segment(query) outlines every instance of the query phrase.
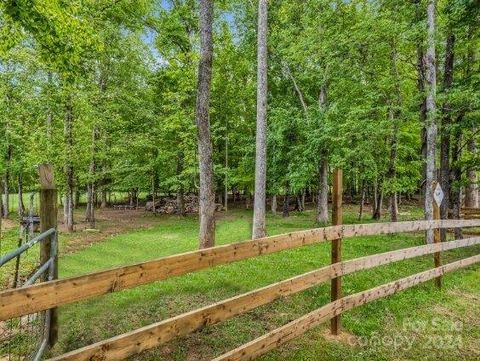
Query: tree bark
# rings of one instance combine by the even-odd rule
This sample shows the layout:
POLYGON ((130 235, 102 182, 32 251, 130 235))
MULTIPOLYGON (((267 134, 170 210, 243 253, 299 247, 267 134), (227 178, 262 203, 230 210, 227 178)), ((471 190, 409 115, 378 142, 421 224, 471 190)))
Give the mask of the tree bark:
POLYGON ((252 238, 255 239, 261 238, 266 236, 266 226, 265 222, 266 204, 266 160, 267 114, 267 0, 259 0, 258 11, 258 21, 257 70, 257 113, 256 136, 255 182, 253 225, 252 238))
POLYGON ((198 145, 200 176, 199 219, 200 217, 199 246, 201 248, 213 247, 215 243, 215 203, 212 144, 210 131, 209 104, 211 88, 213 53, 212 23, 213 21, 213 0, 200 0, 200 30, 201 54, 198 71, 198 77, 196 109, 196 119, 198 135, 198 145))
MULTIPOLYGON (((435 157, 436 149, 436 144, 437 128, 435 116, 436 108, 436 66, 435 43, 435 0, 429 0, 427 8, 427 41, 428 47, 426 57, 427 83, 427 89, 426 106, 427 116, 425 128, 426 128, 427 149, 426 156, 426 171, 425 194, 425 220, 433 220, 433 182, 435 181, 436 161, 435 157)), ((433 230, 426 231, 427 237, 427 243, 433 243, 433 230)))
MULTIPOLYGON (((329 221, 328 210, 328 194, 329 190, 328 181, 328 157, 325 151, 320 155, 319 172, 318 184, 317 209, 317 215, 316 220, 318 224, 322 225, 326 225, 329 221)), ((320 89, 319 102, 319 107, 322 112, 326 111, 327 105, 327 88, 326 84, 322 84, 320 89)))
POLYGON ((397 222, 398 220, 398 205, 397 192, 394 192, 390 195, 389 200, 389 206, 391 222, 397 222))
POLYGON ((224 188, 224 210, 228 212, 228 171, 229 167, 228 158, 228 123, 227 121, 226 127, 225 148, 225 167, 224 188))
POLYGON ((285 188, 285 192, 283 206, 283 211, 282 216, 285 217, 289 217, 289 207, 290 199, 289 188, 288 181, 285 188))
MULTIPOLYGON (((79 207, 80 201, 80 195, 81 197, 80 190, 77 188, 76 187, 74 191, 73 204, 73 208, 76 209, 79 207)), ((74 180, 74 185, 75 183, 77 184, 79 183, 77 177, 76 183, 74 180)))
MULTIPOLYGON (((470 167, 467 172, 468 178, 468 183, 465 190, 465 207, 474 208, 478 208, 478 202, 479 198, 478 189, 478 181, 476 169, 474 167, 470 167)), ((468 141, 468 148, 470 153, 475 156, 477 152, 477 145, 475 139, 473 138, 468 141)))
POLYGON ((176 212, 178 216, 184 216, 185 214, 184 197, 184 189, 182 180, 183 166, 184 159, 183 158, 183 154, 180 150, 177 153, 177 167, 176 169, 178 186, 177 189, 176 208, 176 212))
MULTIPOLYGON (((452 155, 451 178, 450 184, 452 185, 450 189, 450 200, 454 219, 460 219, 461 207, 461 188, 460 184, 461 178, 461 170, 459 162, 461 153, 461 148, 460 144, 461 140, 461 130, 457 129, 452 133, 452 155)), ((462 229, 460 228, 454 228, 455 239, 459 239, 463 238, 462 229)), ((462 117, 463 119, 463 114, 460 114, 456 120, 457 124, 461 123, 462 117)))
POLYGON ((380 220, 382 216, 383 202, 384 191, 383 190, 383 181, 379 181, 376 185, 375 183, 374 195, 373 210, 372 219, 376 220, 380 220))
POLYGON ((89 227, 91 228, 95 228, 94 206, 94 187, 93 185, 90 181, 87 185, 87 203, 85 215, 85 221, 89 223, 89 227))
POLYGON ((317 199, 317 213, 316 222, 320 225, 326 225, 329 219, 328 212, 328 193, 329 189, 328 184, 328 162, 326 157, 322 157, 319 166, 318 194, 317 199))
POLYGON ((303 211, 302 206, 301 199, 301 195, 297 194, 295 198, 296 198, 296 203, 295 210, 299 212, 302 212, 303 211))
MULTIPOLYGON (((426 128, 425 128, 427 116, 426 106, 425 85, 426 74, 423 44, 422 40, 417 40, 416 50, 417 56, 417 88, 418 92, 421 96, 421 101, 419 105, 419 118, 421 126, 421 137, 420 141, 421 147, 420 151, 423 161, 422 165, 421 192, 423 197, 425 197, 426 171, 427 145, 426 128)), ((423 15, 420 8, 421 0, 415 0, 416 10, 416 22, 423 22, 423 15)))
POLYGON ((25 209, 24 203, 23 200, 23 175, 21 171, 20 174, 18 176, 18 214, 20 218, 24 215, 25 209))
POLYGON ((106 189, 102 189, 101 192, 101 203, 100 208, 107 208, 108 203, 107 198, 107 191, 106 189))
POLYGON ((272 197, 271 208, 272 214, 275 215, 277 214, 277 197, 275 193, 272 197))
POLYGON ((3 201, 2 208, 3 212, 2 213, 4 219, 8 218, 9 214, 9 189, 8 185, 9 181, 9 174, 7 170, 6 172, 3 181, 3 201))
POLYGON ((5 168, 5 172, 3 178, 3 215, 4 219, 9 217, 10 205, 9 193, 10 175, 10 165, 12 157, 12 149, 11 145, 7 145, 7 150, 5 158, 6 167, 5 168))
POLYGON ((401 115, 401 106, 403 102, 401 93, 400 84, 401 79, 398 71, 397 60, 397 50, 395 44, 392 44, 391 49, 391 71, 395 86, 395 98, 392 102, 389 109, 389 115, 391 126, 390 153, 390 159, 387 171, 387 176, 390 182, 390 187, 394 188, 389 190, 389 206, 391 222, 396 222, 398 219, 398 210, 397 187, 396 183, 397 177, 397 170, 396 165, 398 154, 398 122, 401 115))
MULTIPOLYGON (((3 212, 4 214, 3 199, 3 181, 0 181, 0 219, 4 217, 3 212)), ((1 226, 0 229, 1 231, 1 226)))
MULTIPOLYGON (((390 149, 390 159, 388 168, 387 173, 387 177, 395 188, 396 176, 397 174, 396 169, 397 149, 398 145, 397 140, 397 134, 398 130, 397 117, 393 109, 389 110, 390 119, 392 123, 392 129, 390 149)), ((397 193, 395 189, 389 189, 389 207, 391 222, 396 222, 398 219, 398 212, 397 193)))
MULTIPOLYGON (((450 166, 450 140, 451 136, 450 132, 451 122, 451 111, 449 103, 445 102, 442 108, 441 138, 440 153, 440 177, 439 181, 444 193, 444 199, 440 207, 440 215, 441 219, 447 219, 450 200, 450 191, 451 187, 450 182, 450 175, 451 171, 450 166)), ((450 30, 446 41, 445 60, 444 69, 443 90, 446 94, 451 89, 453 82, 454 56, 455 36, 450 30)), ((442 229, 440 232, 442 242, 446 241, 446 230, 442 229)))
POLYGON ((363 216, 364 204, 365 204, 366 192, 365 181, 362 181, 361 192, 361 198, 359 208, 359 213, 358 220, 361 221, 363 216))
POLYGON ((89 222, 89 227, 93 229, 95 228, 95 186, 96 164, 96 144, 98 136, 98 132, 95 126, 92 130, 92 157, 90 165, 89 174, 89 181, 87 185, 87 198, 86 217, 86 221, 89 222))
POLYGON ((66 228, 68 232, 73 232, 74 224, 73 214, 74 198, 74 177, 73 154, 73 108, 71 95, 69 95, 66 103, 65 112, 65 121, 64 128, 66 151, 66 156, 65 173, 67 190, 66 188, 65 217, 66 228))
POLYGON ((251 207, 251 195, 249 191, 247 191, 249 190, 245 191, 245 207, 246 209, 250 209, 251 207))

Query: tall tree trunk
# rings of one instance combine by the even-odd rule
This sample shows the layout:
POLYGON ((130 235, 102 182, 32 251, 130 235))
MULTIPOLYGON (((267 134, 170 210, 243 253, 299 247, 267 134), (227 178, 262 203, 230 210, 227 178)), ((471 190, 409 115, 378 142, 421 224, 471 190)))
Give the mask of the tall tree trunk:
POLYGON ((301 195, 297 194, 296 195, 296 203, 295 210, 299 212, 300 212, 304 211, 302 209, 301 199, 301 195))
MULTIPOLYGON (((5 170, 3 180, 3 192, 4 190, 3 199, 3 217, 8 219, 10 208, 9 190, 10 180, 10 165, 12 157, 12 146, 8 142, 7 138, 7 151, 5 157, 5 165, 6 163, 5 170)), ((7 133, 9 133, 8 124, 7 125, 7 133)), ((8 134, 7 137, 8 139, 8 134)))
MULTIPOLYGON (((76 209, 78 208, 80 204, 80 200, 81 194, 79 187, 75 187, 74 193, 73 204, 73 208, 76 209)), ((77 176, 74 181, 74 184, 80 184, 78 176, 77 176)))
POLYGON ((97 146, 96 144, 98 136, 98 132, 95 126, 92 130, 92 157, 90 165, 89 174, 89 181, 87 185, 87 198, 86 217, 86 221, 89 222, 89 227, 93 229, 95 228, 95 187, 96 165, 96 150, 97 146))
POLYGON ((23 200, 23 175, 21 171, 18 176, 18 214, 20 218, 23 217, 25 210, 25 208, 23 200))
POLYGON ((275 215, 277 214, 277 197, 275 193, 272 197, 271 208, 272 214, 275 215))
POLYGON ((108 203, 107 198, 107 191, 104 187, 101 191, 101 203, 100 208, 107 208, 108 203))
MULTIPOLYGON (((389 165, 387 171, 387 177, 393 185, 395 187, 397 171, 396 173, 397 147, 398 147, 397 140, 397 134, 398 130, 397 117, 393 109, 390 109, 389 112, 390 119, 392 123, 392 131, 390 145, 390 158, 389 165)), ((389 207, 391 222, 396 222, 398 219, 398 214, 397 191, 394 189, 389 189, 389 207)))
POLYGON ((9 214, 9 173, 8 168, 5 172, 3 179, 3 203, 2 207, 3 213, 3 218, 8 218, 9 214))
MULTIPOLYGON (((426 105, 427 115, 426 126, 427 144, 425 196, 425 220, 433 220, 433 185, 435 180, 436 164, 436 157, 435 159, 437 129, 435 111, 436 113, 436 66, 435 43, 435 0, 429 0, 427 8, 427 26, 428 24, 427 42, 428 46, 426 59, 427 81, 427 94, 426 105)), ((433 243, 433 229, 427 232, 427 243, 433 243)))
POLYGON ((65 111, 65 123, 64 127, 66 150, 66 159, 65 172, 67 189, 66 190, 66 211, 65 213, 66 217, 65 221, 67 230, 69 232, 73 232, 74 224, 73 214, 74 198, 74 181, 73 150, 73 113, 72 96, 69 94, 67 101, 65 111))
POLYGON ((389 197, 389 206, 391 222, 397 222, 398 220, 398 205, 397 192, 393 192, 389 197))
POLYGON ((153 171, 151 188, 152 194, 152 211, 155 216, 156 213, 156 182, 155 171, 153 171))
POLYGON ((65 226, 66 227, 67 227, 68 219, 68 198, 66 193, 62 196, 62 200, 61 202, 63 205, 63 222, 65 226))
POLYGON ((215 203, 212 144, 210 131, 209 108, 209 104, 212 73, 213 51, 212 23, 213 21, 213 0, 200 0, 200 30, 201 56, 198 71, 198 83, 196 107, 196 119, 198 134, 198 145, 200 176, 200 184, 199 215, 200 219, 199 242, 199 248, 213 247, 215 243, 215 203))
POLYGON ((389 190, 389 206, 391 222, 396 222, 398 219, 398 204, 396 184, 397 174, 396 164, 398 153, 398 122, 401 115, 402 98, 400 86, 400 77, 397 64, 397 50, 394 42, 391 47, 391 72, 395 82, 395 99, 392 103, 389 110, 389 115, 391 126, 390 153, 390 159, 387 171, 387 177, 390 182, 390 186, 394 188, 389 190))
POLYGON ((359 208, 359 213, 358 220, 361 221, 363 216, 364 204, 365 204, 366 192, 365 182, 363 179, 361 189, 361 198, 359 208))
MULTIPOLYGON (((461 178, 461 170, 459 162, 461 154, 460 155, 461 149, 460 143, 461 141, 461 130, 455 129, 452 135, 452 156, 451 177, 450 182, 451 186, 450 191, 450 201, 453 212, 453 219, 460 219, 461 207, 461 188, 460 184, 461 178)), ((463 238, 462 232, 461 228, 455 228, 454 231, 455 235, 455 239, 459 239, 463 238)), ((457 124, 461 123, 462 117, 463 119, 463 114, 460 114, 456 120, 457 124)))
MULTIPOLYGON (((328 157, 326 152, 322 152, 320 156, 319 171, 318 184, 317 209, 317 213, 316 222, 321 225, 326 225, 329 219, 328 212, 328 194, 329 190, 328 181, 328 157)), ((327 107, 327 86, 325 83, 320 87, 319 104, 320 111, 325 112, 327 107)))
MULTIPOLYGON (((0 181, 0 219, 4 217, 3 213, 4 209, 3 204, 3 181, 0 181)), ((1 228, 0 226, 0 230, 1 232, 1 228)), ((0 222, 1 224, 1 220, 0 222)))
POLYGON ((245 193, 245 207, 246 209, 250 209, 251 207, 251 196, 250 191, 246 190, 245 193))
MULTIPOLYGON (((425 197, 426 172, 427 172, 426 164, 427 152, 427 143, 426 128, 425 128, 427 116, 425 89, 426 72, 425 65, 425 55, 423 47, 423 41, 418 38, 416 47, 417 59, 417 88, 418 92, 421 96, 421 100, 419 106, 419 118, 421 126, 421 137, 420 141, 421 147, 420 151, 422 158, 422 171, 421 184, 422 196, 425 197)), ((421 8, 421 0, 414 0, 416 7, 415 14, 416 23, 423 22, 424 17, 421 8)))
MULTIPOLYGON (((52 132, 53 113, 51 108, 51 103, 50 99, 48 99, 47 106, 47 113, 46 126, 47 140, 49 140, 48 145, 49 143, 49 147, 51 146, 52 132)), ((47 81, 48 87, 49 89, 52 85, 52 73, 49 71, 47 74, 47 81)))
POLYGON ((289 217, 289 205, 290 201, 289 186, 288 182, 287 181, 285 188, 285 192, 283 206, 283 212, 282 216, 285 217, 289 217))
POLYGON ((183 154, 181 151, 177 151, 177 167, 176 169, 178 186, 177 189, 176 198, 177 196, 176 203, 176 212, 178 216, 184 216, 185 214, 184 197, 184 189, 182 180, 183 166, 184 159, 183 158, 183 154))
MULTIPOLYGON (((471 164, 467 172, 468 182, 467 186, 465 190, 465 206, 477 208, 479 200, 478 187, 477 167, 471 164)), ((465 78, 468 82, 472 82, 472 69, 474 64, 476 64, 476 54, 475 50, 473 46, 468 46, 467 50, 466 63, 467 65, 465 73, 465 78)), ((474 136, 479 132, 475 127, 472 130, 472 135, 467 143, 469 151, 473 159, 476 159, 477 151, 477 144, 474 136)), ((471 27, 468 32, 467 37, 470 42, 473 36, 474 27, 471 27)))
POLYGON ((329 219, 328 212, 328 193, 329 189, 328 184, 328 162, 326 157, 322 157, 319 166, 318 194, 317 199, 317 211, 316 222, 320 225, 326 225, 329 219))
MULTIPOLYGON (((468 183, 465 190, 465 207, 474 208, 478 208, 478 202, 479 198, 478 189, 478 183, 477 172, 474 167, 470 167, 467 173, 468 179, 468 183)), ((475 157, 477 151, 477 147, 476 140, 472 137, 468 142, 468 148, 470 153, 475 157)))
MULTIPOLYGON (((91 228, 95 228, 95 224, 94 209, 95 208, 94 201, 94 187, 93 183, 89 182, 87 185, 87 203, 85 216, 85 220, 90 223, 89 224, 90 229, 91 228)), ((91 169, 92 165, 90 168, 91 173, 91 169)))
POLYGON ((224 210, 228 212, 228 172, 229 168, 228 157, 228 121, 227 124, 226 128, 225 147, 225 168, 224 189, 224 210))
POLYGON ((258 11, 258 43, 257 48, 258 52, 257 65, 257 113, 256 136, 255 182, 253 225, 252 238, 255 239, 261 238, 266 236, 266 226, 265 222, 266 204, 266 160, 267 114, 267 0, 259 0, 258 11))
MULTIPOLYGON (((451 171, 450 166, 450 144, 451 110, 448 102, 444 102, 442 109, 441 137, 440 156, 440 177, 439 181, 444 193, 444 199, 440 207, 440 213, 441 219, 447 219, 450 200, 450 175, 451 171)), ((454 56, 455 37, 450 29, 446 42, 445 59, 444 70, 443 89, 444 93, 448 93, 452 86, 453 82, 454 56)), ((446 241, 446 232, 445 228, 440 230, 442 242, 446 241)))
POLYGON ((372 219, 376 220, 380 220, 382 216, 383 204, 384 191, 383 190, 383 180, 379 180, 377 184, 375 185, 374 196, 374 201, 372 219))

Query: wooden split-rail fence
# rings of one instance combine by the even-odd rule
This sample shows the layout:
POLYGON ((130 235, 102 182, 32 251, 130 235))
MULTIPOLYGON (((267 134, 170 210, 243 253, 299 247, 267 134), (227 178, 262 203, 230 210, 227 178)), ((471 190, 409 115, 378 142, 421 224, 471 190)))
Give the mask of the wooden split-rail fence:
MULTIPOLYGON (((445 274, 480 262, 480 254, 440 266, 441 252, 480 244, 480 236, 446 242, 429 244, 382 253, 344 261, 338 261, 324 267, 170 318, 58 356, 53 360, 119 360, 163 344, 172 339, 247 312, 278 299, 355 272, 425 255, 435 255, 435 268, 357 293, 332 299, 332 302, 223 355, 214 360, 250 360, 302 334, 321 323, 333 319, 348 310, 430 280, 438 280, 445 274)), ((436 220, 352 225, 340 225, 295 232, 175 255, 150 261, 69 278, 55 280, 19 289, 6 290, 0 293, 0 321, 63 305, 216 266, 308 245, 340 240, 345 238, 409 232, 470 227, 480 227, 480 220, 436 220)))

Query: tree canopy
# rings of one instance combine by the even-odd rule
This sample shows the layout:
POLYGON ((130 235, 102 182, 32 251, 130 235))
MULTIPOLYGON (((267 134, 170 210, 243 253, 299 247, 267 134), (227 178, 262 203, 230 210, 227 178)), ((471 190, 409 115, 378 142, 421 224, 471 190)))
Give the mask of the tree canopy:
MULTIPOLYGON (((22 187, 32 189, 36 186, 35 165, 47 161, 53 163, 57 172, 57 185, 63 194, 85 193, 90 183, 98 195, 117 190, 154 193, 197 193, 199 186, 198 156, 195 117, 197 71, 200 55, 199 3, 193 0, 45 1, 7 0, 0 4, 0 131, 2 135, 0 165, 4 190, 13 192, 22 187)), ((366 192, 378 203, 383 196, 388 197, 390 205, 419 191, 424 181, 425 146, 423 108, 426 93, 424 59, 427 48, 427 1, 363 0, 340 1, 336 0, 268 1, 268 85, 267 192, 269 196, 314 194, 327 185, 319 180, 323 162, 330 168, 344 168, 346 188, 352 199, 366 192)), ((213 73, 210 111, 215 189, 217 196, 241 192, 248 198, 253 193, 255 164, 257 1, 215 1, 213 32, 213 73)), ((447 160, 441 167, 447 169, 452 201, 456 199, 453 193, 476 186, 479 161, 476 145, 480 116, 480 7, 477 0, 439 0, 436 11, 437 119, 439 130, 437 158, 443 145, 447 160)))

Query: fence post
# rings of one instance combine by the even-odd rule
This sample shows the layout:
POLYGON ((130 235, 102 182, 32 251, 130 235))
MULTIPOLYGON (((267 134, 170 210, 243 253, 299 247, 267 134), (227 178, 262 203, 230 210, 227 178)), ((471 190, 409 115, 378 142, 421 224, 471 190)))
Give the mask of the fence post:
MULTIPOLYGON (((343 224, 342 200, 343 186, 343 170, 338 168, 334 170, 333 177, 332 209, 332 221, 333 225, 339 225, 343 224)), ((331 247, 331 264, 336 263, 341 261, 342 238, 332 240, 331 247)), ((337 277, 331 280, 331 298, 332 302, 342 297, 341 277, 337 277)), ((331 333, 334 335, 338 335, 341 327, 341 323, 340 314, 331 319, 331 333)))
MULTIPOLYGON (((433 198, 433 220, 441 220, 440 208, 443 198, 443 192, 441 188, 439 183, 433 181, 433 185, 432 183, 434 197, 433 198)), ((441 260, 441 252, 435 252, 434 255, 434 263, 435 267, 440 267, 442 263, 441 260)), ((441 243, 441 232, 439 228, 434 229, 434 243, 441 243)), ((440 276, 435 279, 435 283, 438 288, 442 288, 442 277, 440 276)))
MULTIPOLYGON (((43 164, 38 167, 40 186, 40 213, 39 211, 41 231, 43 232, 53 228, 57 228, 57 192, 54 183, 54 174, 52 165, 48 164, 43 164)), ((58 243, 55 234, 43 240, 40 244, 40 259, 42 264, 48 261, 55 254, 53 271, 50 276, 54 279, 58 279, 58 243)), ((50 347, 54 345, 58 338, 58 319, 57 308, 51 309, 50 317, 49 336, 50 347)), ((43 280, 46 281, 49 276, 45 276, 43 280)))

